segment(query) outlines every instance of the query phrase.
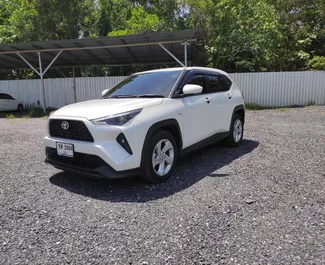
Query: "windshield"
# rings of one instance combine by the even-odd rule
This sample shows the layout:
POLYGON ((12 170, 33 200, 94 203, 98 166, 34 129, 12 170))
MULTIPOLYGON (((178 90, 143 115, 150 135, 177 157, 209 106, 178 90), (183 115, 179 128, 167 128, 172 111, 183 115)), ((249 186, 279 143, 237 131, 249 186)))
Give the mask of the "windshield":
POLYGON ((167 97, 173 88, 175 84, 182 72, 181 70, 177 70, 173 71, 166 71, 152 72, 132 75, 127 78, 106 93, 102 98, 117 98, 140 97, 167 97))

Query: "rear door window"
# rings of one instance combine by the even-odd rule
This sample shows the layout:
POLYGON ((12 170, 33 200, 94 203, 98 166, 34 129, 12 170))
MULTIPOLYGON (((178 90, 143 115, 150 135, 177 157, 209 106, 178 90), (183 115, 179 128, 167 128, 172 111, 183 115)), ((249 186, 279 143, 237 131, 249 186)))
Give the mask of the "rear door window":
POLYGON ((217 75, 206 75, 208 93, 223 92, 227 91, 230 89, 231 85, 232 84, 230 80, 224 76, 219 74, 215 74, 217 75))
POLYGON ((206 76, 207 80, 207 85, 208 93, 210 93, 226 91, 225 89, 223 77, 222 79, 221 75, 208 75, 206 76))

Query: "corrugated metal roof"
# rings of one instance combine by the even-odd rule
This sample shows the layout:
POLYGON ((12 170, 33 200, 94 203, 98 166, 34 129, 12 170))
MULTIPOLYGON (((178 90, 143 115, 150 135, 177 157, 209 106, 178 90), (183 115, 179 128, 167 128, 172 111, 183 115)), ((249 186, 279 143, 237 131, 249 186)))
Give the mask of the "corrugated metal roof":
MULTIPOLYGON (((179 59, 184 61, 184 47, 180 44, 186 40, 189 42, 195 42, 197 38, 197 30, 183 30, 185 31, 163 32, 147 33, 132 35, 112 37, 106 37, 90 39, 84 39, 62 40, 41 42, 6 44, 0 44, 0 69, 14 69, 29 68, 25 62, 16 54, 21 54, 24 58, 34 66, 38 66, 38 58, 37 51, 41 52, 42 61, 42 65, 45 69, 57 54, 60 50, 64 50, 55 62, 52 67, 80 66, 91 65, 119 65, 142 64, 154 64, 175 62, 157 43, 161 43, 179 59)), ((188 50, 188 60, 191 61, 195 49, 195 45, 191 45, 188 50)))

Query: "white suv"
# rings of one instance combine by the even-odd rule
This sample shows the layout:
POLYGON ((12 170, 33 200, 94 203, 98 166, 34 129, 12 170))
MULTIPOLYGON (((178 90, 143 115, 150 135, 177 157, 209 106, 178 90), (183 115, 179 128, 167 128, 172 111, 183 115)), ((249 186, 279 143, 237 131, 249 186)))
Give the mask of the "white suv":
POLYGON ((49 117, 48 126, 48 135, 43 139, 46 150, 46 162, 61 170, 96 177, 114 179, 139 174, 147 181, 154 183, 159 183, 164 181, 171 175, 179 157, 193 150, 223 139, 231 146, 236 146, 241 142, 243 135, 245 114, 243 96, 239 89, 225 72, 216 69, 189 67, 156 70, 133 74, 110 90, 103 91, 102 98, 74 104, 62 108, 56 111, 49 117))

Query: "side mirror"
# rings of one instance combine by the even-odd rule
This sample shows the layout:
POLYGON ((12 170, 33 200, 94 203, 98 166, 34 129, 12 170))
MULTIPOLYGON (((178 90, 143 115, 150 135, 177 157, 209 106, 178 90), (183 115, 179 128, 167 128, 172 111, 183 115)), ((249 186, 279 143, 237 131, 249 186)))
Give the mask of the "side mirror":
POLYGON ((192 84, 188 84, 183 87, 183 93, 184 95, 197 94, 201 94, 203 89, 203 87, 199 85, 192 84))
POLYGON ((108 89, 107 89, 103 91, 101 93, 102 97, 103 96, 110 90, 108 89))

